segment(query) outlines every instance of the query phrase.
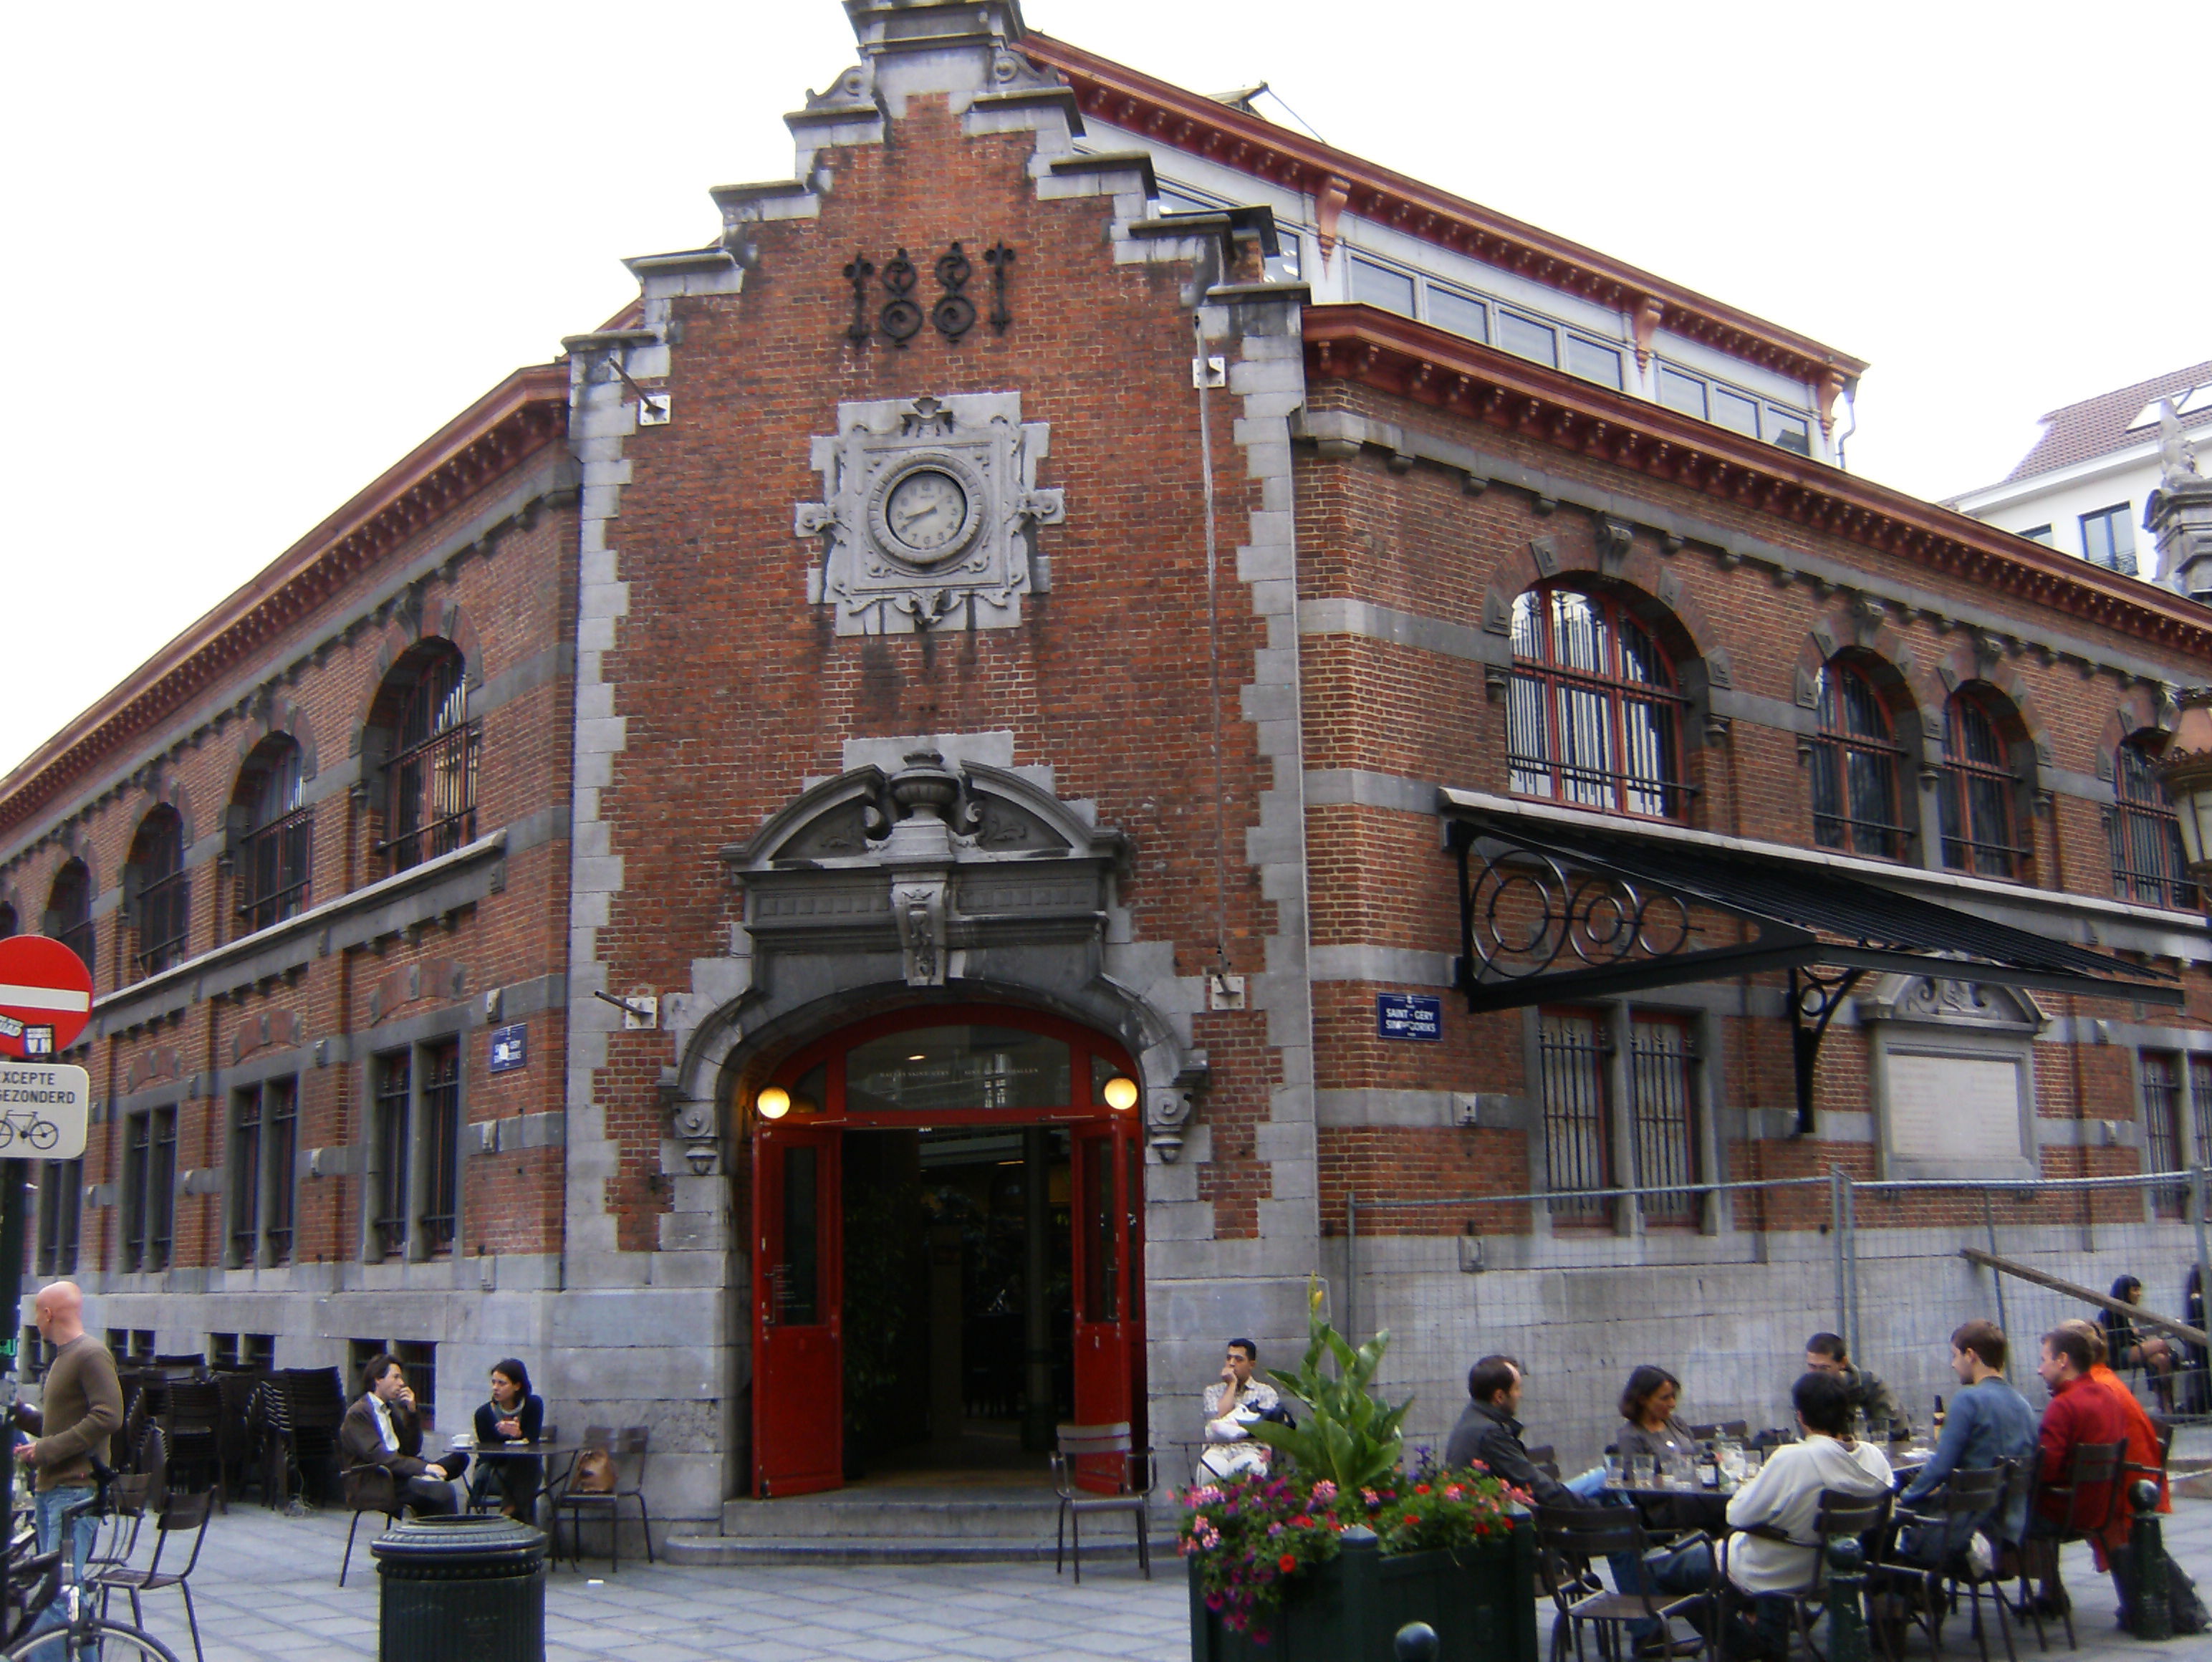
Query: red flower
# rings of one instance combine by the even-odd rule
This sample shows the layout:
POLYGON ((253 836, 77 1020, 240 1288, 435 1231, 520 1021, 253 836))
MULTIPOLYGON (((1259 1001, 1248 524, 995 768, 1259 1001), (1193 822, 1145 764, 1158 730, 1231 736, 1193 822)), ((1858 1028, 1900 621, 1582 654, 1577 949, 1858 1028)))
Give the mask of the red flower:
POLYGON ((1294 1554, 1284 1553, 1279 1561, 1279 1568, 1283 1574, 1287 1574, 1294 1571, 1298 1566, 1294 1554))
POLYGON ((1422 1521, 1418 1514, 1407 1513, 1403 1520, 1407 1527, 1417 1527, 1422 1521))
POLYGON ((1431 1493, 1431 1486, 1425 1483, 1417 1483, 1413 1491, 1419 1495, 1426 1495, 1431 1493))

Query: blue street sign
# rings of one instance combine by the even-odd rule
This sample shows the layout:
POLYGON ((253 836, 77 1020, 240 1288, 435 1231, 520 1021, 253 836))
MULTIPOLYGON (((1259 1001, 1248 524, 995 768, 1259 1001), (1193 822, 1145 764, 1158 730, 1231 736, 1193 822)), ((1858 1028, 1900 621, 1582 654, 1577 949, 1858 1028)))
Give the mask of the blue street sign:
POLYGON ((1442 998, 1436 995, 1405 994, 1381 994, 1376 996, 1376 1034, 1379 1038, 1429 1042, 1440 1040, 1442 1034, 1442 998))
POLYGON ((490 1035, 489 1051, 489 1071, 495 1074, 523 1068, 527 1061, 526 1024, 514 1024, 494 1030, 490 1035))

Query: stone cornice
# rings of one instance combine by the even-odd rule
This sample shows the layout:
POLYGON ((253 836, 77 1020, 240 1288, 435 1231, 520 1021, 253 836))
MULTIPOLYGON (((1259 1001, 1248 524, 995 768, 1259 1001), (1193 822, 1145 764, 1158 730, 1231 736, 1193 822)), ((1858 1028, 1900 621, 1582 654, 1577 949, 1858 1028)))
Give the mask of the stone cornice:
POLYGON ((439 430, 137 669, 128 678, 0 780, 0 834, 14 829, 132 740, 148 731, 241 661, 265 649, 367 568, 565 430, 569 370, 557 362, 518 370, 439 430))
POLYGON ((1112 126, 1146 135, 1215 163, 1237 169, 1442 246, 1613 308, 1812 386, 1851 380, 1864 372, 1866 362, 1594 251, 1200 94, 1171 85, 1052 37, 1030 32, 1019 43, 1023 55, 1068 77, 1082 111, 1112 126))
POLYGON ((1627 397, 1394 314, 1357 304, 1308 307, 1303 315, 1310 376, 1353 380, 1580 454, 1588 455, 1909 560, 1985 589, 2092 622, 2199 659, 2212 659, 2212 613, 2193 601, 2043 547, 1981 521, 1651 403, 1627 397))

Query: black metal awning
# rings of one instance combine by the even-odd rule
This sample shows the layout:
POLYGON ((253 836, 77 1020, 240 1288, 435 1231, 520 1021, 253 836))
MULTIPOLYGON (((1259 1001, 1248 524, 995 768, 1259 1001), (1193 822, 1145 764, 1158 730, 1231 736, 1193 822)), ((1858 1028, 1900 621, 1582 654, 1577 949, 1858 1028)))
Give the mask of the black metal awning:
POLYGON ((1450 839, 1460 864, 1462 928, 1456 978, 1472 1012, 1616 995, 1644 989, 1775 971, 1826 970, 1936 976, 2177 1007, 2185 1001, 2178 978, 2163 971, 1894 890, 1826 866, 1811 866, 1738 848, 1677 843, 1458 806, 1452 809, 1450 839), (1752 941, 1709 948, 1692 945, 1689 907, 1711 908, 1749 922, 1752 941), (1483 843, 1505 845, 1502 852, 1485 854, 1483 843))
POLYGON ((1800 1130, 1814 1129, 1814 1076, 1822 1038, 1844 1001, 1867 973, 1891 973, 1973 981, 2179 1008, 2185 998, 2176 976, 1886 887, 1840 869, 1700 839, 1694 843, 1561 823, 1555 818, 1492 810, 1447 799, 1449 839, 1459 864, 1462 929, 1455 977, 1471 1013, 1609 998, 1651 989, 1778 971, 1788 971, 1800 1130), (1751 925, 1753 939, 1716 947, 1695 946, 1691 908, 1717 910, 1751 925))

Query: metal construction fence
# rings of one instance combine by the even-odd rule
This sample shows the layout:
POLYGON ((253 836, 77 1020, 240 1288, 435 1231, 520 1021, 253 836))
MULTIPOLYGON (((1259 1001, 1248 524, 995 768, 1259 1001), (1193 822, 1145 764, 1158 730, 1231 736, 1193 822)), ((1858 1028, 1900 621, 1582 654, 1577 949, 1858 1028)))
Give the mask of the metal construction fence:
MULTIPOLYGON (((2018 1180, 1867 1181, 1831 1173, 1727 1183, 1623 1188, 1577 1196, 1644 1220, 1627 1227, 1531 1227, 1532 1217, 1559 1198, 1547 1193, 1407 1198, 1346 1196, 1338 1311, 1346 1329, 1431 1335, 1441 1351, 1526 1355, 1557 1415, 1588 1436, 1602 1422, 1628 1367, 1646 1360, 1682 1373, 1692 1421, 1750 1417, 1781 1423, 1808 1333, 1826 1329, 1844 1336, 1853 1358, 1875 1362, 1924 1424, 1932 1396, 1949 1391, 1948 1337, 1962 1321, 1994 1318, 2014 1341, 2014 1379, 2035 1394, 2036 1336, 2069 1318, 2098 1319, 2120 1276, 2141 1281, 2140 1305, 2127 1314, 2140 1335, 2164 1337, 2176 1367, 2169 1377, 2153 1366, 2124 1369, 2144 1400, 2182 1420, 2212 1418, 2198 1289, 2212 1281, 2206 1206, 2212 1174, 2202 1168, 2179 1173, 2018 1180), (1705 1221, 1704 1228, 1669 1227, 1687 1196, 1705 1221)), ((1454 1397, 1449 1371, 1431 1361, 1413 1380, 1437 1406, 1414 1418, 1427 1429, 1454 1397)))

